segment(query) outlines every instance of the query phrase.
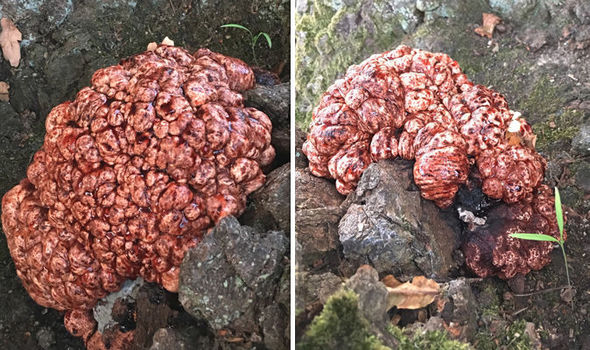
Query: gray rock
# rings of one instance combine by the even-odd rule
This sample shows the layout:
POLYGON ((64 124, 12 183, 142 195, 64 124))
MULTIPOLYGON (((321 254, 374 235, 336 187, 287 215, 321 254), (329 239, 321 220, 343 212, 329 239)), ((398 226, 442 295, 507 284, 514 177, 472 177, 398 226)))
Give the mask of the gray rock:
POLYGON ((150 350, 163 350, 174 349, 183 350, 192 348, 186 344, 185 340, 178 332, 173 329, 169 328, 161 328, 154 333, 153 340, 150 350))
POLYGON ((328 180, 311 175, 307 169, 296 169, 295 177, 296 195, 296 237, 301 247, 302 260, 297 260, 299 265, 308 266, 312 265, 319 259, 325 259, 330 251, 334 255, 339 247, 338 234, 338 223, 345 211, 340 205, 345 198, 337 192, 333 183, 328 180))
POLYGON ((37 331, 36 336, 38 345, 43 349, 47 350, 48 349, 57 342, 56 341, 56 340, 54 331, 46 327, 43 327, 37 331))
POLYGON ((579 21, 583 24, 590 24, 590 3, 582 1, 575 3, 573 11, 579 21))
POLYGON ((295 0, 296 2, 296 10, 298 14, 302 14, 308 11, 309 6, 308 1, 309 0, 295 0))
POLYGON ((17 0, 13 1, 3 1, 0 5, 0 18, 7 17, 17 24, 19 29, 23 34, 23 40, 21 45, 25 47, 30 45, 32 41, 37 40, 38 35, 47 33, 61 25, 73 10, 73 5, 72 0, 17 0), (40 30, 37 28, 40 24, 44 27, 40 30))
POLYGON ((308 166, 308 161, 305 155, 302 150, 303 143, 306 141, 306 133, 300 129, 296 127, 295 136, 295 164, 296 168, 304 168, 308 166))
POLYGON ((580 164, 580 165, 576 173, 575 179, 576 183, 577 186, 584 190, 584 192, 589 193, 590 191, 590 163, 585 161, 580 164))
POLYGON ((288 129, 290 124, 290 83, 283 83, 278 85, 270 86, 258 85, 254 88, 245 92, 244 95, 244 101, 245 105, 257 108, 264 111, 270 118, 273 124, 273 128, 280 127, 288 129))
POLYGON ((498 12, 502 17, 511 19, 515 22, 521 22, 526 19, 539 7, 543 7, 542 1, 534 0, 490 0, 489 3, 490 6, 493 10, 498 12))
POLYGON ((453 337, 462 341, 473 341, 478 327, 478 310, 478 305, 469 283, 464 277, 441 284, 441 292, 437 297, 434 302, 427 307, 431 316, 428 320, 423 323, 419 322, 412 324, 410 328, 414 333, 418 332, 435 331, 446 331, 449 327, 453 329, 453 337))
POLYGON ((431 277, 445 277, 455 263, 451 253, 459 246, 458 234, 459 230, 457 222, 453 215, 445 215, 432 202, 422 199, 418 190, 412 190, 411 166, 407 161, 397 160, 371 164, 364 173, 355 192, 349 196, 351 204, 339 225, 339 239, 343 246, 345 256, 352 261, 371 264, 380 272, 392 273, 396 276, 409 276, 421 274, 431 277))
POLYGON ((290 232, 290 163, 287 163, 268 174, 264 186, 249 196, 248 206, 240 218, 240 222, 261 231, 276 230, 280 230, 286 233, 290 232))
MULTIPOLYGON (((233 217, 226 217, 219 222, 215 228, 210 231, 198 245, 187 252, 181 265, 179 295, 179 299, 186 311, 195 317, 205 319, 214 330, 228 328, 237 334, 253 334, 259 337, 265 337, 264 331, 265 327, 259 323, 267 319, 264 315, 265 308, 275 303, 274 298, 279 288, 279 284, 284 268, 282 261, 288 248, 288 240, 283 232, 272 231, 262 234, 249 227, 243 226, 233 217)), ((276 332, 268 335, 275 343, 276 332)), ((289 317, 284 312, 281 317, 286 321, 289 317)), ((284 348, 288 343, 283 339, 284 348)))
POLYGON ((246 106, 254 107, 266 113, 272 121, 272 144, 275 148, 277 153, 277 157, 285 161, 289 161, 290 151, 290 83, 277 84, 279 85, 269 86, 257 85, 254 89, 246 91, 244 95, 244 102, 246 106))
POLYGON ((296 308, 302 310, 310 305, 318 303, 324 305, 328 298, 342 287, 343 282, 341 278, 330 272, 315 274, 303 271, 304 272, 298 272, 296 276, 297 281, 296 286, 296 308))
POLYGON ((385 345, 397 348, 395 339, 391 335, 386 329, 389 323, 389 318, 387 313, 388 309, 387 287, 383 283, 379 281, 379 276, 377 271, 369 265, 363 265, 357 271, 346 283, 345 287, 350 289, 357 293, 359 297, 358 305, 361 313, 367 319, 371 325, 370 329, 383 341, 385 345))
POLYGON ((387 296, 388 294, 386 286, 379 280, 378 272, 373 267, 366 265, 362 265, 357 271, 344 285, 359 295, 359 308, 365 318, 373 324, 383 327, 387 324, 388 320, 387 312, 388 308, 387 296))
POLYGON ((269 349, 284 349, 288 348, 288 344, 284 342, 290 335, 286 333, 289 331, 289 309, 284 310, 281 305, 274 303, 269 305, 263 310, 259 319, 259 323, 262 327, 262 332, 264 335, 264 344, 269 349))
POLYGON ((419 322, 414 322, 403 328, 403 332, 408 335, 415 336, 424 334, 430 331, 439 331, 446 332, 445 325, 445 321, 441 317, 437 316, 431 316, 425 323, 419 322))
POLYGON ((148 350, 181 350, 204 349, 210 349, 219 348, 219 344, 217 344, 209 338, 200 334, 193 329, 178 329, 177 326, 171 327, 161 328, 154 332, 151 344, 148 350))
POLYGON ((536 51, 540 49, 545 45, 550 43, 551 39, 550 35, 548 31, 537 28, 526 28, 522 36, 523 41, 531 50, 536 51))
POLYGON ((580 129, 573 139, 572 142, 572 147, 575 152, 581 155, 585 156, 590 155, 590 124, 586 123, 580 127, 580 129))
POLYGON ((449 282, 444 288, 446 288, 445 294, 447 299, 450 303, 448 305, 451 310, 447 309, 442 313, 442 317, 449 325, 452 321, 461 331, 459 335, 459 339, 471 341, 475 335, 477 328, 477 304, 470 285, 466 281, 465 279, 457 279, 449 282))

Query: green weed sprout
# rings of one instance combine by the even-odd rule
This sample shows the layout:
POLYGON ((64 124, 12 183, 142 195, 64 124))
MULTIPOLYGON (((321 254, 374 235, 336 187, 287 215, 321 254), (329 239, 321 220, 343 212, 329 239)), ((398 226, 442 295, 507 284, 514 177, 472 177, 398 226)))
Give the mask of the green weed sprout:
POLYGON ((252 51, 253 57, 256 64, 258 64, 257 62, 257 58, 255 48, 257 42, 262 35, 265 38, 269 48, 272 48, 272 42, 270 37, 268 33, 264 32, 259 32, 258 34, 254 35, 247 27, 237 24, 225 24, 220 27, 223 28, 235 28, 240 29, 246 31, 250 34, 250 44, 252 51))
POLYGON ((541 241, 545 241, 554 242, 558 243, 561 248, 563 255, 565 265, 567 280, 569 288, 571 287, 568 264, 564 247, 563 230, 564 223, 561 203, 559 191, 555 186, 555 209, 557 222, 560 234, 559 240, 549 235, 536 233, 516 233, 510 234, 511 237, 528 240, 541 241))

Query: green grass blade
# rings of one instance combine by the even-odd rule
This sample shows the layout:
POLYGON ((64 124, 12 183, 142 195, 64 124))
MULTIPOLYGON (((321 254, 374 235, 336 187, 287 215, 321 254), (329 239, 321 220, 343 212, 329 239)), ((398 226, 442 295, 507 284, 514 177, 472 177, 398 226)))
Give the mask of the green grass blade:
POLYGON ((270 37, 269 34, 268 34, 264 32, 260 33, 265 37, 268 44, 269 48, 272 48, 272 42, 270 37))
POLYGON ((557 187, 555 187, 555 209, 558 227, 560 232, 560 241, 563 241, 563 225, 564 227, 563 218, 562 207, 561 202, 560 195, 559 191, 557 187))
POLYGON ((559 243, 559 240, 549 235, 544 234, 532 233, 514 233, 509 235, 511 237, 527 240, 542 241, 546 241, 555 242, 559 243))
POLYGON ((235 28, 247 31, 248 32, 252 35, 251 31, 247 28, 241 25, 237 24, 225 24, 220 27, 222 28, 235 28))

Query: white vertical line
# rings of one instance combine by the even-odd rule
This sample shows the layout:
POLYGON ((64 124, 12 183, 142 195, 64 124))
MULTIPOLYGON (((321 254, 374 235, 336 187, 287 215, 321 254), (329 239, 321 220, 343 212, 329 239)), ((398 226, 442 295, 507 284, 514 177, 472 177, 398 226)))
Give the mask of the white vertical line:
POLYGON ((295 12, 296 0, 291 0, 290 5, 290 129, 290 192, 290 239, 290 348, 295 350, 295 263, 296 265, 295 256, 296 243, 295 236, 295 146, 295 104, 296 102, 295 89, 295 12))

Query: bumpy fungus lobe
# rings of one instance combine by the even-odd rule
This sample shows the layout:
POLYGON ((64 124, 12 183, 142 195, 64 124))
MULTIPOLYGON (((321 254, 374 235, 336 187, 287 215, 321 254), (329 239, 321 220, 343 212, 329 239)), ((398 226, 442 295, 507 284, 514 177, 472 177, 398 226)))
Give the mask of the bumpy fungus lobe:
MULTIPOLYGON (((428 52, 401 46, 392 51, 371 56, 359 65, 350 66, 343 78, 336 81, 322 97, 319 105, 314 111, 309 133, 303 149, 309 160, 310 171, 317 176, 334 178, 339 192, 346 195, 354 190, 363 172, 370 163, 399 156, 409 160, 415 159, 413 176, 424 198, 432 200, 443 209, 451 205, 460 186, 466 183, 471 166, 475 164, 481 176, 483 191, 487 196, 510 203, 549 201, 546 197, 531 199, 536 188, 541 184, 546 163, 529 142, 534 137, 530 125, 516 112, 511 111, 503 95, 480 85, 474 85, 462 72, 457 62, 445 54, 428 52)), ((545 227, 533 232, 555 233, 545 227)), ((508 250, 521 249, 513 245, 508 250)))
POLYGON ((511 203, 519 201, 540 184, 545 164, 543 158, 525 145, 509 143, 504 134, 511 123, 518 123, 519 128, 530 131, 530 126, 514 112, 510 111, 503 96, 483 86, 472 84, 449 56, 401 46, 392 51, 372 56, 360 64, 349 68, 344 78, 337 80, 322 97, 320 104, 314 111, 312 124, 304 150, 310 161, 310 169, 314 175, 334 178, 339 191, 345 195, 354 189, 362 173, 371 162, 398 156, 408 159, 415 159, 414 176, 424 198, 433 200, 441 207, 449 207, 459 187, 466 182, 471 162, 476 161, 483 178, 485 193, 493 198, 500 198, 511 203))
POLYGON ((519 274, 525 275, 532 270, 538 270, 550 262, 554 243, 550 242, 539 242, 523 240, 509 237, 510 233, 525 232, 535 232, 547 234, 559 239, 558 228, 555 218, 553 194, 550 188, 545 185, 541 185, 531 194, 518 203, 498 206, 494 208, 488 213, 486 225, 477 227, 470 235, 463 247, 467 265, 478 275, 482 277, 496 275, 504 279, 509 279, 519 274))
MULTIPOLYGON (((205 230, 226 215, 239 215, 245 207, 246 196, 264 183, 265 177, 260 168, 274 160, 274 150, 270 144, 271 122, 265 114, 253 108, 244 108, 240 92, 254 86, 253 71, 242 61, 201 49, 193 55, 180 48, 162 45, 155 49, 123 60, 117 65, 98 70, 93 74, 91 86, 81 90, 74 101, 64 103, 54 108, 46 119, 46 135, 43 146, 36 154, 27 171, 27 177, 5 195, 2 202, 2 223, 18 275, 32 298, 41 305, 61 310, 89 310, 97 300, 120 288, 122 281, 140 276, 174 291, 178 288, 179 267, 186 250, 197 243, 205 230)), ((86 340, 89 326, 83 314, 68 314, 66 324, 87 325, 76 329, 86 340)))

